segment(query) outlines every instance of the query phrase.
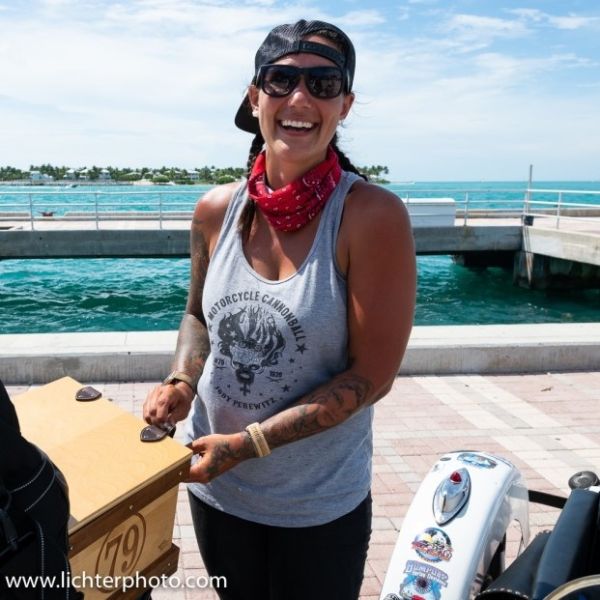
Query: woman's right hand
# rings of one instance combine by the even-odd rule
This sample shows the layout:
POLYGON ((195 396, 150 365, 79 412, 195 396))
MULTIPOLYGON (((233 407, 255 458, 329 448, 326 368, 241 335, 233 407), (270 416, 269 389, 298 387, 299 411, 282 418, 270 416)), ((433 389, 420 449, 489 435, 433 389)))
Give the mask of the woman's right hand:
POLYGON ((168 422, 174 424, 186 418, 190 410, 195 395, 192 389, 187 383, 180 381, 174 384, 160 385, 150 391, 143 405, 143 417, 146 422, 150 424, 156 424, 168 422))

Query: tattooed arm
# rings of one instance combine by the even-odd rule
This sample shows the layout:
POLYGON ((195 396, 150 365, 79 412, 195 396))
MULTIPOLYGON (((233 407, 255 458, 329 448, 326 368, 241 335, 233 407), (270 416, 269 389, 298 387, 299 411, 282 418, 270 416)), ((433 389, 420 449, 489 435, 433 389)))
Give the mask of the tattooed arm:
POLYGON ((172 369, 186 374, 192 379, 193 387, 181 381, 174 384, 157 386, 149 394, 144 405, 143 416, 148 423, 176 422, 185 419, 191 407, 198 381, 202 373, 206 359, 210 351, 208 334, 202 308, 202 295, 210 257, 219 234, 225 211, 238 184, 217 187, 210 191, 197 203, 193 217, 190 235, 190 247, 191 267, 189 292, 185 312, 180 325, 172 369))
POLYGON ((190 239, 190 250, 191 262, 190 285, 185 312, 180 325, 175 354, 172 366, 173 370, 180 371, 187 374, 192 378, 194 391, 202 373, 206 359, 210 351, 208 335, 202 308, 202 296, 209 260, 208 248, 205 230, 205 219, 202 214, 206 207, 198 203, 192 221, 190 239))
MULTIPOLYGON (((259 424, 267 441, 272 449, 324 431, 341 423, 366 406, 373 404, 388 392, 396 376, 412 328, 416 282, 415 253, 409 219, 406 210, 398 197, 376 186, 359 183, 346 199, 344 216, 338 239, 337 260, 340 269, 347 274, 349 351, 349 365, 347 369, 301 398, 290 407, 259 424)), ((206 482, 246 459, 255 457, 254 448, 246 431, 230 435, 209 436, 193 441, 193 450, 204 457, 192 468, 191 477, 196 481, 206 482)))

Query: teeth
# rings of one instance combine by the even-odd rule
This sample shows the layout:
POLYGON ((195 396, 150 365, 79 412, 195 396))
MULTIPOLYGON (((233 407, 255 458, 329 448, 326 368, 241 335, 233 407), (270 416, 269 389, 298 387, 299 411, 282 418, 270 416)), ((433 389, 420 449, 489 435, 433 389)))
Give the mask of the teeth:
POLYGON ((286 127, 301 128, 310 129, 313 127, 313 123, 300 121, 288 120, 283 120, 282 122, 282 126, 286 127))

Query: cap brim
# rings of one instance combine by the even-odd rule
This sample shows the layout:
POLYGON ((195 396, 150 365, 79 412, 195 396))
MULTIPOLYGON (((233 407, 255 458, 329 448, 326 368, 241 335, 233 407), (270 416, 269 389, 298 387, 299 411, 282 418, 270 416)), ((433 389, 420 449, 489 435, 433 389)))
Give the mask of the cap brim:
POLYGON ((237 127, 247 132, 255 134, 260 131, 258 119, 252 115, 252 109, 248 95, 246 94, 236 114, 234 121, 237 127))

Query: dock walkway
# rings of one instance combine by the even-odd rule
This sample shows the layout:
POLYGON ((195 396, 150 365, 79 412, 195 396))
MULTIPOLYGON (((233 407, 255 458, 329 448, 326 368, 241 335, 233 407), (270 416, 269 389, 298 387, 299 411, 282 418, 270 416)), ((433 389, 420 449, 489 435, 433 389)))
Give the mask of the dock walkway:
MULTIPOLYGON (((576 471, 586 469, 600 471, 600 370, 584 372, 494 375, 402 376, 397 379, 391 392, 376 405, 374 427, 373 530, 360 600, 377 600, 398 532, 416 489, 437 458, 445 452, 458 449, 476 449, 497 453, 520 467, 530 488, 566 494, 568 477, 576 471)), ((205 577, 206 573, 196 545, 184 486, 180 487, 173 541, 182 549, 177 575, 180 579, 205 577)), ((139 416, 145 395, 158 381, 118 383, 92 383, 123 408, 139 416)), ((153 592, 153 600, 217 600, 215 591, 188 588, 158 589, 153 592)), ((559 511, 531 504, 532 534, 553 526, 559 511)), ((30 386, 8 386, 11 397, 27 390, 30 386)), ((175 437, 182 436, 180 426, 175 437)))
MULTIPOLYGON (((442 453, 459 449, 485 450, 512 460, 522 471, 530 488, 566 494, 568 477, 579 470, 600 470, 600 323, 566 324, 415 327, 400 373, 390 393, 376 405, 374 425, 373 493, 373 530, 360 600, 377 600, 396 539, 404 517, 421 480, 442 453)), ((144 332, 6 335, 0 336, 0 376, 6 383, 11 397, 28 390, 31 384, 16 385, 16 374, 35 371, 40 384, 67 374, 86 384, 92 384, 124 409, 140 417, 146 395, 168 370, 177 334, 173 332, 144 332), (127 355, 131 359, 124 371, 130 378, 119 383, 115 378, 118 363, 127 364, 127 355)), ((196 546, 185 486, 180 487, 173 541, 182 549, 177 576, 182 580, 207 576, 196 546)), ((155 590, 153 600, 217 600, 214 591, 189 588, 155 590)), ((559 511, 531 504, 532 534, 553 526, 559 511)), ((181 440, 182 427, 178 427, 176 437, 181 440)))
MULTIPOLYGON (((189 219, 140 219, 112 218, 108 220, 75 219, 47 217, 29 221, 3 221, 0 233, 0 259, 43 258, 189 258, 189 219)), ((562 220, 558 229, 555 216, 536 216, 533 226, 522 226, 520 215, 512 217, 455 219, 455 226, 413 227, 417 255, 479 253, 512 253, 523 251, 559 259, 574 261, 600 266, 600 217, 562 220)))

